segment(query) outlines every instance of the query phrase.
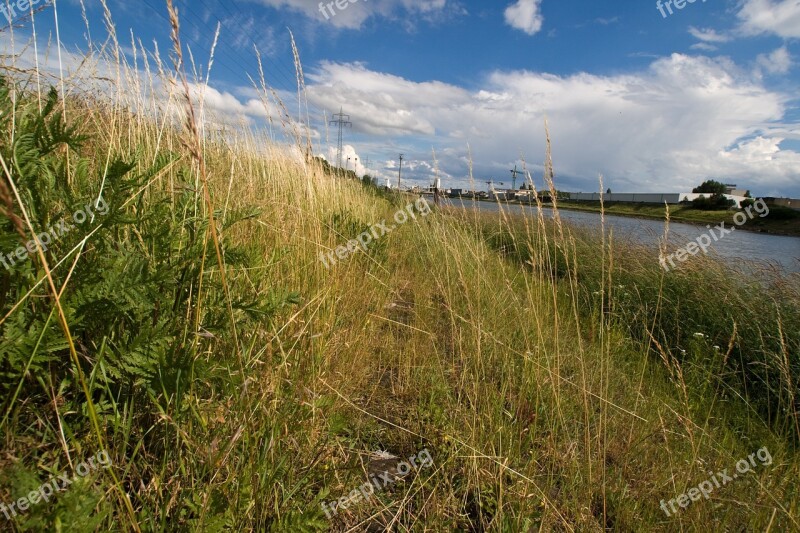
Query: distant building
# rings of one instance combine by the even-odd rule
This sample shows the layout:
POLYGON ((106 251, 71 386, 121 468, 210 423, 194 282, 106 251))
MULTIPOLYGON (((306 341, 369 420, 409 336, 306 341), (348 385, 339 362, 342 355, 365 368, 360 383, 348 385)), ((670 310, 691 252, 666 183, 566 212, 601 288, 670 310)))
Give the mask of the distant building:
POLYGON ((514 193, 514 198, 522 202, 529 202, 533 200, 534 196, 533 191, 529 190, 519 190, 514 193))
POLYGON ((748 191, 743 189, 738 189, 736 184, 725 184, 726 189, 725 193, 726 195, 746 197, 748 191))
MULTIPOLYGON (((646 204, 662 205, 667 204, 674 205, 684 202, 689 202, 701 196, 710 196, 710 194, 694 193, 570 193, 570 200, 580 201, 599 202, 601 199, 605 202, 641 203, 646 204)), ((747 199, 744 195, 725 194, 724 197, 736 201, 737 207, 741 206, 741 202, 747 199)))
POLYGON ((786 207, 798 210, 800 210, 800 199, 768 197, 764 197, 763 199, 768 205, 773 206, 777 206, 786 207))
POLYGON ((489 193, 489 198, 494 200, 505 201, 514 198, 514 191, 492 189, 489 193))
POLYGON ((598 202, 602 199, 605 202, 621 202, 634 203, 657 204, 663 205, 664 203, 671 204, 677 204, 681 202, 683 194, 679 193, 669 193, 665 194, 661 193, 570 193, 569 200, 598 202))

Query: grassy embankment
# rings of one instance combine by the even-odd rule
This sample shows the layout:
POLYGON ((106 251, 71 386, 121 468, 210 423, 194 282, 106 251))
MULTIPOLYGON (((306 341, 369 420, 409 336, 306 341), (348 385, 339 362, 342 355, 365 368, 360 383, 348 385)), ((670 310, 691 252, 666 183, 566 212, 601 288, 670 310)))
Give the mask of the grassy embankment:
POLYGON ((77 480, 65 492, 2 524, 15 531, 174 530, 375 530, 560 531, 717 529, 781 531, 800 527, 800 467, 798 405, 798 279, 752 280, 702 258, 666 276, 641 251, 556 223, 466 212, 437 212, 406 224, 328 271, 317 258, 404 207, 408 199, 387 197, 356 182, 334 179, 253 133, 206 137, 198 152, 193 130, 176 131, 165 111, 151 101, 146 113, 132 114, 136 101, 58 100, 41 112, 36 97, 12 84, 0 91, 0 153, 5 168, 1 249, 6 252, 102 193, 111 209, 92 226, 80 226, 23 265, 0 273, 0 439, 0 502, 11 502, 104 448, 114 464, 77 480), (343 497, 364 483, 378 449, 406 459, 427 447, 434 463, 328 520, 318 503, 343 497), (765 446, 773 459, 669 518, 659 508, 659 501, 672 499, 765 446))

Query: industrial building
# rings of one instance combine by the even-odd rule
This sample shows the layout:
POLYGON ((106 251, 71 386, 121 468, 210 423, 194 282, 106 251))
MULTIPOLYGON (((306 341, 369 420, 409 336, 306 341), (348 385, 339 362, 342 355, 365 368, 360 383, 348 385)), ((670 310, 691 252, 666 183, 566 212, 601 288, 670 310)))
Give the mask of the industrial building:
MULTIPOLYGON (((674 205, 683 202, 690 202, 701 196, 711 196, 707 193, 704 194, 700 193, 568 193, 569 200, 577 201, 598 202, 602 200, 609 203, 614 202, 657 204, 661 205, 666 204, 674 205)), ((742 202, 748 198, 743 195, 725 194, 725 197, 735 201, 738 207, 742 202)), ((736 189, 731 189, 735 192, 747 193, 743 191, 736 189)))

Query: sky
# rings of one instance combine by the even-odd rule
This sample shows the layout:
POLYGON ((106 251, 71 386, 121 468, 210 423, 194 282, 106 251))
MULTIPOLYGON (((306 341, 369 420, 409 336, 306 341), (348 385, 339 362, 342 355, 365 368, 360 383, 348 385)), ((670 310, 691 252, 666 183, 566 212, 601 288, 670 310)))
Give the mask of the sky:
MULTIPOLYGON (((329 122, 341 108, 353 124, 344 131, 344 159, 348 168, 397 183, 399 153, 403 155, 402 185, 428 186, 437 174, 446 188, 470 188, 470 167, 476 188, 512 186, 511 169, 526 167, 541 188, 545 145, 545 120, 549 126, 558 190, 590 192, 610 188, 615 192, 687 192, 708 178, 750 189, 755 196, 800 196, 800 43, 800 0, 519 0, 340 0, 332 3, 307 0, 176 0, 184 43, 201 70, 206 68, 217 24, 221 30, 208 82, 200 81, 206 106, 220 120, 241 121, 265 130, 277 108, 263 105, 254 81, 259 77, 256 49, 262 57, 265 80, 280 98, 293 121, 311 135, 315 153, 336 162, 337 128, 329 122), (305 88, 299 95, 291 36, 301 61, 305 88)), ((46 46, 59 41, 66 56, 78 57, 87 50, 89 38, 96 48, 107 36, 100 0, 38 0, 35 24, 38 53, 53 65, 54 55, 46 46)), ((152 54, 157 44, 162 57, 170 52, 166 4, 159 0, 107 1, 118 36, 129 58, 133 58, 132 37, 152 54)), ((0 34, 0 53, 32 53, 33 24, 17 13, 11 42, 8 26, 0 34)))

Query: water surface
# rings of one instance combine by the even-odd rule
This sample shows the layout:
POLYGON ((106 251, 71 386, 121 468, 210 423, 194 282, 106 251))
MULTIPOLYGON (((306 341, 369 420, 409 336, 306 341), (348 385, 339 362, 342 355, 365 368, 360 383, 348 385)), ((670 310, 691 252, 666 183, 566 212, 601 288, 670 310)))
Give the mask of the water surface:
MULTIPOLYGON (((737 230, 726 235, 709 248, 710 252, 728 261, 734 261, 744 259, 773 264, 787 271, 800 273, 800 237, 780 236, 748 231, 737 230)), ((606 228, 612 228, 616 239, 628 239, 653 246, 655 251, 664 232, 664 221, 605 214, 606 228)), ((669 247, 670 251, 685 246, 703 234, 708 234, 710 230, 705 226, 671 222, 670 226, 669 247)), ((562 220, 581 226, 600 228, 601 218, 599 213, 576 211, 559 209, 562 220)), ((478 209, 482 211, 498 212, 501 207, 499 203, 467 200, 450 200, 451 205, 478 209)), ((523 213, 536 216, 536 206, 524 206, 517 204, 503 204, 503 209, 511 213, 523 213)), ((545 207, 545 216, 552 216, 552 208, 545 207)))

